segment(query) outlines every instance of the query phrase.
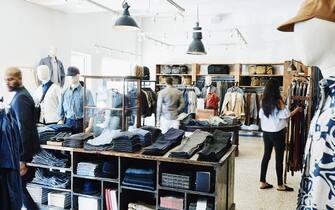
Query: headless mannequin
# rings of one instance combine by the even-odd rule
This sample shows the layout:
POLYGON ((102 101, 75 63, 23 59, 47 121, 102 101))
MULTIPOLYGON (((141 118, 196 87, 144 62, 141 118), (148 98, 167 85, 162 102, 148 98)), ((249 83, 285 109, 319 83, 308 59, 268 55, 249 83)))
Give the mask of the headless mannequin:
POLYGON ((49 80, 50 82, 50 72, 49 67, 45 65, 42 65, 38 67, 37 69, 37 73, 38 79, 43 83, 41 84, 46 84, 49 80))
POLYGON ((335 23, 317 18, 314 18, 309 20, 295 24, 294 33, 296 39, 297 49, 298 47, 300 57, 304 63, 310 66, 317 66, 320 68, 324 78, 328 78, 335 75, 335 23), (316 37, 315 32, 318 32, 316 37))
MULTIPOLYGON (((79 86, 80 84, 81 86, 80 81, 80 75, 78 74, 74 76, 67 76, 68 80, 70 84, 70 87, 73 89, 79 86)), ((89 120, 89 122, 88 126, 85 130, 85 134, 86 132, 87 134, 91 132, 92 132, 93 129, 94 119, 92 116, 89 120)), ((64 121, 59 119, 58 124, 64 124, 64 121)))

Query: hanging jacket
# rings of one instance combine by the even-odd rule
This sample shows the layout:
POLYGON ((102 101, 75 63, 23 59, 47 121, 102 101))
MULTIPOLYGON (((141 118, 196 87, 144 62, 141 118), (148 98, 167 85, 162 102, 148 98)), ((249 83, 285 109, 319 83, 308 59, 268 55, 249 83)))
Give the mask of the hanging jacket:
POLYGON ((20 156, 20 152, 22 152, 22 145, 19 139, 16 138, 14 134, 20 132, 16 124, 12 122, 12 118, 10 116, 10 112, 8 115, 3 111, 0 110, 0 126, 1 130, 0 141, 0 188, 7 191, 6 198, 0 196, 0 209, 4 209, 4 204, 7 208, 9 206, 11 210, 20 210, 22 206, 22 201, 21 194, 22 190, 21 185, 21 179, 19 171, 20 156))

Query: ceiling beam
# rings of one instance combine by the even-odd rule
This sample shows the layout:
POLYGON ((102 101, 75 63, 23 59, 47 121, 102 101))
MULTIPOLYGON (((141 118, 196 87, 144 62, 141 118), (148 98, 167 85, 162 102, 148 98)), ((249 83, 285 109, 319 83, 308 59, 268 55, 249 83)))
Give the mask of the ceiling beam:
POLYGON ((166 1, 175 7, 181 12, 184 13, 185 11, 186 10, 174 1, 172 0, 166 0, 166 1))
POLYGON ((105 6, 106 5, 103 5, 93 0, 85 0, 88 2, 94 5, 106 10, 111 12, 116 15, 120 15, 121 14, 117 11, 105 6))

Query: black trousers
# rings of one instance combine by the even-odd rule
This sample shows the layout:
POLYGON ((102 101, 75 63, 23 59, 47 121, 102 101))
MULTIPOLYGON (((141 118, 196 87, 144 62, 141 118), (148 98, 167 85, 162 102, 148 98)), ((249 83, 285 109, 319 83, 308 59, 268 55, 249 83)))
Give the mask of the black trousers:
POLYGON ((285 141, 286 129, 284 129, 278 132, 263 132, 264 149, 264 153, 261 165, 261 170, 260 181, 262 182, 266 182, 266 175, 269 161, 270 161, 273 146, 275 149, 276 157, 276 167, 277 181, 278 185, 282 185, 283 183, 283 164, 285 145, 285 141))

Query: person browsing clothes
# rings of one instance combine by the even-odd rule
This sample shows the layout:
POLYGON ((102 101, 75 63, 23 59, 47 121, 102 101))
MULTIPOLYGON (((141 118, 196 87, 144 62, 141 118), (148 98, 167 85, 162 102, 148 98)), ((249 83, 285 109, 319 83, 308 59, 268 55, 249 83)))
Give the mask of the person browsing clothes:
POLYGON ((297 113, 302 111, 302 107, 298 107, 292 112, 286 107, 280 93, 280 85, 278 81, 274 79, 270 79, 267 83, 264 90, 261 108, 259 112, 259 116, 261 123, 261 127, 263 132, 264 152, 263 158, 261 164, 260 189, 268 189, 273 187, 272 185, 266 182, 266 175, 269 161, 271 157, 272 149, 274 147, 276 155, 275 157, 276 161, 276 171, 277 177, 278 191, 293 191, 293 188, 287 186, 283 184, 283 164, 285 145, 285 138, 287 130, 286 130, 288 119, 297 113))
POLYGON ((184 101, 182 93, 177 88, 173 87, 173 81, 171 77, 167 77, 169 78, 166 78, 166 88, 160 91, 158 95, 157 106, 157 127, 161 127, 162 133, 166 133, 169 128, 174 128, 178 129, 180 124, 180 123, 177 119, 178 114, 179 114, 183 111, 184 107, 184 101))

